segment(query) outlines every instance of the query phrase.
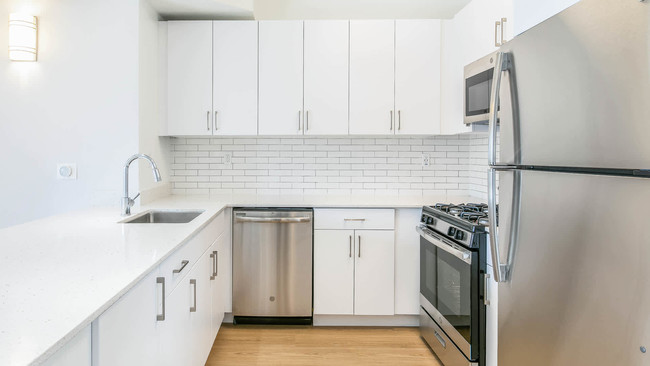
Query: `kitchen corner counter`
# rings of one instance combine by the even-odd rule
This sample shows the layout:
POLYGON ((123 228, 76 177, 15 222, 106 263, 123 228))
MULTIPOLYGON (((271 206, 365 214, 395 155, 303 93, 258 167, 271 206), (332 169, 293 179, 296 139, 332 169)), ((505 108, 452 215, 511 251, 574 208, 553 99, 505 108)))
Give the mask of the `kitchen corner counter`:
POLYGON ((228 196, 167 196, 135 209, 134 214, 153 208, 180 209, 201 209, 206 211, 188 224, 121 224, 118 207, 92 209, 53 216, 0 230, 0 365, 41 364, 108 308, 226 207, 373 207, 416 208, 437 202, 460 202, 479 200, 465 196, 394 197, 390 196, 284 196, 232 195, 228 196))

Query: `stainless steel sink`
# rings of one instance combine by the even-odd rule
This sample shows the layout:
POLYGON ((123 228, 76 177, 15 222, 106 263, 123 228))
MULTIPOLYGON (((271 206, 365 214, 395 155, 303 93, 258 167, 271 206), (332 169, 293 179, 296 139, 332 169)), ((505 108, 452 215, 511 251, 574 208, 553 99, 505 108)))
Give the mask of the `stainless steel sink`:
POLYGON ((122 221, 119 223, 136 223, 141 224, 148 223, 146 224, 155 223, 188 223, 190 222, 204 212, 203 210, 149 210, 122 221))

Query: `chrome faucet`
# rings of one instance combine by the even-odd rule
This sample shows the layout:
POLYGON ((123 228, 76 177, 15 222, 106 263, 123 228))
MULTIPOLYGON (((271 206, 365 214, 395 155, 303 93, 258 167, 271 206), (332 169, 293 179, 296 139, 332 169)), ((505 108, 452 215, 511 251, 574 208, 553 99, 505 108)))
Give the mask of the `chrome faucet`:
POLYGON ((130 209, 134 204, 136 199, 140 194, 139 192, 133 199, 129 198, 128 186, 129 180, 129 168, 131 163, 136 160, 140 158, 148 160, 151 165, 153 172, 155 181, 159 182, 162 180, 158 169, 155 163, 151 157, 145 154, 136 154, 127 159, 124 168, 124 192, 123 196, 121 200, 121 215, 126 216, 131 214, 130 209))

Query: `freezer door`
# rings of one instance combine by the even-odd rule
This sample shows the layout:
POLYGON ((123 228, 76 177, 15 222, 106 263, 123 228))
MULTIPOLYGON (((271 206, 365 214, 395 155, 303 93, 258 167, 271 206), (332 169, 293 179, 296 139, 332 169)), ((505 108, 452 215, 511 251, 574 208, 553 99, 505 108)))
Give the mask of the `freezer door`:
POLYGON ((502 47, 500 51, 509 53, 514 71, 503 73, 500 121, 500 163, 548 166, 635 169, 650 168, 650 70, 650 2, 626 0, 583 0, 568 9, 523 33, 502 47), (513 121, 510 109, 510 94, 503 89, 509 86, 507 79, 514 73, 516 77, 516 89, 520 126, 520 152, 514 141, 513 121), (516 155, 521 152, 521 162, 515 162, 516 155))
MULTIPOLYGON (((650 365, 650 353, 642 353, 641 347, 650 347, 650 234, 649 226, 650 179, 531 171, 521 171, 521 203, 517 238, 513 243, 508 240, 509 231, 500 226, 499 234, 501 262, 506 263, 510 246, 515 245, 508 281, 498 284, 498 362, 500 366, 650 365)), ((514 171, 499 172, 499 209, 508 207, 513 195, 512 183, 514 171)), ((510 220, 500 212, 499 224, 507 225, 510 220)))

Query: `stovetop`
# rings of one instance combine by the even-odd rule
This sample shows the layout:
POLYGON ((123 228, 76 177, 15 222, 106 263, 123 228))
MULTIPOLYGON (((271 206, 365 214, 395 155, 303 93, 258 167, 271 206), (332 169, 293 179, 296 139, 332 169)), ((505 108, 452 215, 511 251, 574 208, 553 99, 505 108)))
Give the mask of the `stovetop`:
POLYGON ((423 206, 420 225, 426 226, 429 230, 433 230, 454 241, 469 248, 474 248, 486 239, 480 237, 485 236, 489 224, 488 217, 488 204, 480 203, 446 204, 439 203, 432 206, 423 206))

